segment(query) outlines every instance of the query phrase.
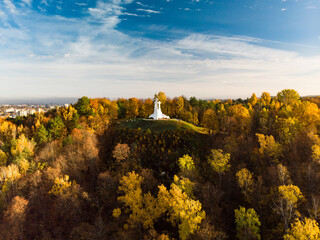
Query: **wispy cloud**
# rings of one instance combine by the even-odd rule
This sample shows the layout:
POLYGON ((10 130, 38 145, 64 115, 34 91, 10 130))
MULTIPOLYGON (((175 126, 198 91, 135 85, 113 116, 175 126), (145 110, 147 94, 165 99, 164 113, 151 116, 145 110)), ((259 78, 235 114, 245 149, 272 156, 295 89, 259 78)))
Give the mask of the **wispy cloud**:
POLYGON ((87 3, 83 3, 75 2, 76 5, 81 6, 87 6, 88 4, 87 3))
POLYGON ((140 8, 135 10, 140 11, 141 11, 149 13, 159 14, 161 12, 159 11, 158 11, 150 9, 142 9, 140 8))
POLYGON ((6 6, 9 10, 12 14, 18 13, 17 12, 17 10, 15 6, 11 0, 4 0, 5 7, 6 6))
POLYGON ((137 14, 125 12, 123 12, 122 15, 133 16, 139 17, 138 16, 140 15, 137 14))
POLYGON ((33 0, 21 0, 22 2, 26 4, 26 5, 30 7, 32 3, 33 0))
POLYGON ((136 4, 141 6, 144 7, 148 7, 148 5, 144 4, 142 4, 142 3, 138 1, 134 3, 136 3, 136 4))

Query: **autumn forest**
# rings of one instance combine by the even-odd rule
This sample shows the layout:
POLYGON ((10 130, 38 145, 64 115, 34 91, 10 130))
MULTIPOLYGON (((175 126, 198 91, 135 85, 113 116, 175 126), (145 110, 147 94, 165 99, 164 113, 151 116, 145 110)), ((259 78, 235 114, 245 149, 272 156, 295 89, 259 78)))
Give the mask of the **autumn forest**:
POLYGON ((111 100, 104 98, 91 99, 83 96, 76 103, 66 107, 55 108, 47 112, 11 119, 0 119, 0 240, 44 239, 99 240, 107 239, 168 240, 253 239, 283 239, 287 240, 302 239, 320 239, 320 230, 318 224, 320 220, 320 97, 301 97, 294 89, 285 89, 272 96, 266 91, 259 96, 254 94, 246 99, 224 100, 203 100, 192 97, 188 99, 184 96, 169 98, 162 91, 153 96, 159 99, 163 113, 170 116, 170 120, 147 120, 154 108, 154 99, 139 99, 135 98, 111 100))

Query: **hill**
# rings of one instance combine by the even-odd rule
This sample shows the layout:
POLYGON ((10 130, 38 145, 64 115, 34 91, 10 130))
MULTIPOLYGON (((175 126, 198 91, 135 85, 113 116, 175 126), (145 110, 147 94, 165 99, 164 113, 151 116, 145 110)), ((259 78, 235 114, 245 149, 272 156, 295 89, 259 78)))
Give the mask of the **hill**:
POLYGON ((166 130, 173 131, 178 130, 187 131, 191 131, 189 130, 202 134, 207 134, 208 132, 206 128, 196 126, 190 123, 188 123, 184 121, 175 119, 163 120, 141 119, 137 119, 135 120, 128 120, 120 121, 116 128, 119 129, 129 128, 130 129, 136 129, 141 128, 139 129, 145 130, 149 129, 153 132, 161 132, 166 130))

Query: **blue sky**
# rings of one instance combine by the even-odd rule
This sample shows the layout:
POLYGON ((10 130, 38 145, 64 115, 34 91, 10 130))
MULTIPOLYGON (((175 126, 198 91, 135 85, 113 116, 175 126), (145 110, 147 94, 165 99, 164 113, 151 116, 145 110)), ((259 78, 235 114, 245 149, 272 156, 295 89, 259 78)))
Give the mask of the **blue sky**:
POLYGON ((254 92, 258 95, 265 91, 275 94, 285 88, 294 88, 302 95, 320 95, 320 0, 215 0, 35 0, 0 0, 0 98, 43 97, 77 97, 85 95, 91 97, 131 97, 146 98, 161 90, 171 97, 182 95, 203 98, 247 98, 254 92))

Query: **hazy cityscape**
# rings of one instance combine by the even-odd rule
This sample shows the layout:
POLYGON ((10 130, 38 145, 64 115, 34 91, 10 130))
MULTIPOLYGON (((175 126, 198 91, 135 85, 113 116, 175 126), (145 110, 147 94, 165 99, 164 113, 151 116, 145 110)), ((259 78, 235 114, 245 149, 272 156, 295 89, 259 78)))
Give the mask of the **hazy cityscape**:
POLYGON ((0 118, 9 118, 24 117, 30 115, 32 115, 38 113, 43 113, 55 108, 58 108, 62 106, 67 107, 70 105, 68 104, 59 105, 57 104, 2 104, 4 105, 0 105, 0 118))

